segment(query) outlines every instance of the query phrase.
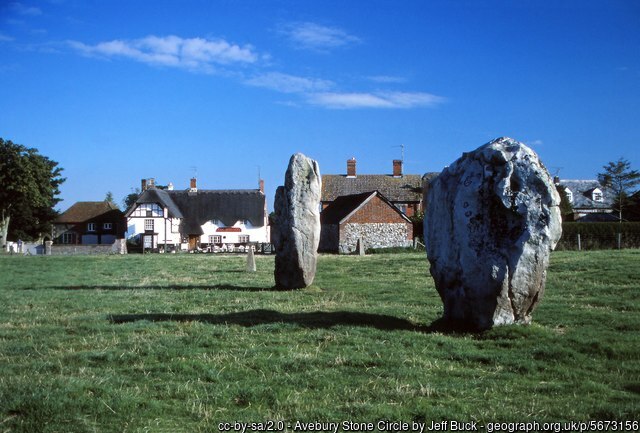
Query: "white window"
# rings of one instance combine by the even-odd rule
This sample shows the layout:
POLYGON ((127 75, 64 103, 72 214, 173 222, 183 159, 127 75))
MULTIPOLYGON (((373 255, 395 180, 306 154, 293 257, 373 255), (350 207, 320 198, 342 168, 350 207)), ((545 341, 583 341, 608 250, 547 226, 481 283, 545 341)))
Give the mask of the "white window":
POLYGON ((96 223, 88 223, 87 230, 90 232, 95 232, 96 230, 96 223))
POLYGON ((565 187, 565 191, 567 198, 570 203, 573 203, 573 195, 572 191, 568 188, 565 187))
POLYGON ((145 219, 144 222, 144 227, 145 231, 153 231, 154 229, 154 220, 152 219, 145 219))
POLYGON ((148 248, 153 248, 153 236, 147 235, 146 234, 143 238, 143 246, 146 250, 148 248))
POLYGON ((209 243, 212 244, 221 244, 222 242, 222 236, 220 235, 210 235, 209 238, 209 243))
POLYGON ((595 188, 592 193, 592 199, 593 201, 602 202, 603 200, 603 194, 601 190, 597 188, 595 188))
POLYGON ((239 235, 238 238, 238 242, 241 243, 249 243, 250 241, 250 236, 248 235, 239 235))
POLYGON ((75 233, 64 233, 62 236, 62 243, 65 244, 75 244, 75 233))
POLYGON ((111 230, 112 228, 112 223, 104 223, 103 225, 103 229, 106 230, 111 230))
POLYGON ((171 226, 171 232, 174 233, 179 233, 180 220, 178 219, 172 219, 171 226))

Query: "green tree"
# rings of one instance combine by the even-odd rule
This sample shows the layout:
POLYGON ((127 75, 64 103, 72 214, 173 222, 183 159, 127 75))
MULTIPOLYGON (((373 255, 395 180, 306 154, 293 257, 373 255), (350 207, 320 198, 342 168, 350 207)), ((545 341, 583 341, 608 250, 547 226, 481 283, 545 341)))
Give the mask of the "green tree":
POLYGON ((105 201, 109 202, 110 203, 115 205, 115 202, 113 194, 111 191, 108 191, 105 196, 105 201))
POLYGON ((34 239, 50 232, 51 223, 57 214, 53 207, 61 200, 55 197, 59 194, 59 186, 66 180, 60 176, 62 168, 58 167, 58 163, 38 153, 37 149, 27 147, 0 138, 0 245, 4 247, 8 238, 15 239, 34 239))
POLYGON ((140 196, 141 192, 139 188, 132 188, 131 190, 132 192, 125 197, 122 202, 125 212, 134 205, 139 196, 140 196))
POLYGON ((571 202, 570 202, 566 191, 564 187, 557 183, 556 189, 559 194, 561 199, 560 204, 560 210, 564 221, 564 217, 573 214, 573 208, 571 202))
POLYGON ((636 170, 632 170, 629 162, 623 158, 619 158, 617 162, 610 162, 603 167, 604 171, 598 174, 598 181, 604 186, 614 191, 616 195, 616 199, 614 205, 617 209, 619 214, 619 221, 622 222, 623 207, 625 207, 628 197, 634 192, 634 187, 640 183, 640 173, 636 170))

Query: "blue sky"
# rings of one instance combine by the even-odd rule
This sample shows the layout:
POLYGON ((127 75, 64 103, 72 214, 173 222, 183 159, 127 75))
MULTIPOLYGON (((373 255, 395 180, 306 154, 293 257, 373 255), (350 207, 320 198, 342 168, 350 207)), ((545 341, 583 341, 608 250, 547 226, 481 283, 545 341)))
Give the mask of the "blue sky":
POLYGON ((461 155, 499 136, 509 136, 531 145, 552 173, 568 179, 593 179, 607 162, 623 157, 640 169, 640 1, 590 1, 378 1, 293 1, 184 1, 0 0, 0 137, 32 147, 60 163, 68 180, 63 185, 61 211, 80 200, 102 200, 110 190, 119 201, 145 178, 155 177, 157 183, 187 188, 190 177, 197 173, 199 187, 208 189, 257 188, 258 172, 265 179, 270 207, 276 186, 282 183, 289 156, 301 151, 319 162, 322 174, 345 173, 347 158, 356 157, 359 173, 388 173, 405 145, 405 174, 439 171, 461 155))

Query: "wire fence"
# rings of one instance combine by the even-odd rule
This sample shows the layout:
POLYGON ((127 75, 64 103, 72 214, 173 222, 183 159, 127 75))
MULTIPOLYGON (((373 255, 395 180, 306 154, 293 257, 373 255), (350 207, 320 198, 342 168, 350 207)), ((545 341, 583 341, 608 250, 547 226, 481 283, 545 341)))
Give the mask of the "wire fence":
POLYGON ((640 234, 634 233, 615 233, 611 234, 603 233, 563 233, 563 234, 555 250, 598 250, 615 249, 640 248, 640 234))

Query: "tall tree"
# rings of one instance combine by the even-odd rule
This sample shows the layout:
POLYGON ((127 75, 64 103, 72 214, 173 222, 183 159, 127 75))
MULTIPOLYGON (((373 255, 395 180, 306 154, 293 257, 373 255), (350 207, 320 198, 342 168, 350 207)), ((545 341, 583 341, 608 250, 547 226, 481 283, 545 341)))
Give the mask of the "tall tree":
POLYGON ((115 206, 118 208, 120 208, 119 207, 115 201, 113 194, 111 191, 108 191, 105 196, 105 201, 106 201, 115 206))
POLYGON ((567 218, 573 214, 573 207, 569 199, 566 191, 564 187, 557 183, 556 189, 559 194, 561 199, 560 204, 560 210, 563 220, 567 218))
POLYGON ((610 162, 603 167, 604 171, 598 174, 598 181, 604 186, 614 191, 617 197, 615 205, 617 207, 619 215, 619 221, 622 222, 622 217, 623 209, 629 195, 633 194, 634 187, 640 183, 640 172, 631 169, 630 163, 624 157, 615 162, 610 162))
POLYGON ((5 247, 8 237, 30 239, 37 238, 50 231, 51 223, 57 214, 53 208, 61 199, 55 198, 59 193, 59 186, 65 179, 60 176, 62 168, 58 167, 58 163, 38 153, 37 149, 27 147, 0 138, 0 246, 5 247))
POLYGON ((132 192, 125 197, 122 202, 124 207, 125 212, 135 204, 136 200, 137 200, 141 193, 140 189, 138 188, 131 188, 132 192))

